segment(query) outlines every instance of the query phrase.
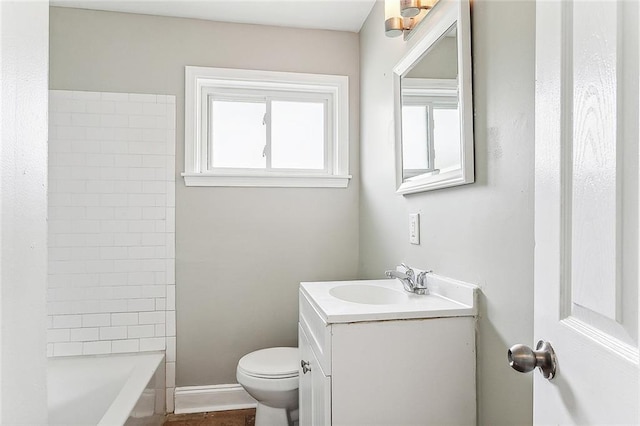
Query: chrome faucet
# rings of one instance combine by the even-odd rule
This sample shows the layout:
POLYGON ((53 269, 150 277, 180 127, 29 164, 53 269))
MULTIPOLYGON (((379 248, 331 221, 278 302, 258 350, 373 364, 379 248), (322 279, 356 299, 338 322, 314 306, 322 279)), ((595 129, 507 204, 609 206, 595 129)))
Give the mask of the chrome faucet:
POLYGON ((404 268, 404 272, 393 270, 389 270, 385 272, 385 275, 390 278, 397 278, 402 282, 404 289, 408 292, 420 295, 427 295, 429 292, 426 283, 426 275, 433 271, 425 271, 421 272, 416 275, 413 269, 402 263, 400 266, 404 268))

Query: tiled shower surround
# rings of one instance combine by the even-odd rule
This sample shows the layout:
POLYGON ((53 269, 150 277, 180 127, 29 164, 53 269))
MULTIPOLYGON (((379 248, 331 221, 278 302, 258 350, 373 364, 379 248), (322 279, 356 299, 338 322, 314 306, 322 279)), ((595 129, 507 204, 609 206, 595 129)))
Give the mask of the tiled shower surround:
POLYGON ((68 91, 51 90, 50 94, 49 169, 49 213, 48 356, 88 355, 161 350, 167 349, 167 380, 173 375, 175 362, 175 96, 68 91))

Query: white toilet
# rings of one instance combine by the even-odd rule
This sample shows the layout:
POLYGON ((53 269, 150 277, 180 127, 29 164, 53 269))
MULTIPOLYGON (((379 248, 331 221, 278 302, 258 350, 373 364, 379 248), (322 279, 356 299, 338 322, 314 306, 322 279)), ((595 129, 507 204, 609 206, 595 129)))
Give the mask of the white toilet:
POLYGON ((299 385, 298 372, 298 348, 286 347, 275 347, 256 351, 243 356, 238 363, 236 375, 238 383, 258 402, 256 413, 255 426, 291 426, 298 423, 298 389, 299 385))

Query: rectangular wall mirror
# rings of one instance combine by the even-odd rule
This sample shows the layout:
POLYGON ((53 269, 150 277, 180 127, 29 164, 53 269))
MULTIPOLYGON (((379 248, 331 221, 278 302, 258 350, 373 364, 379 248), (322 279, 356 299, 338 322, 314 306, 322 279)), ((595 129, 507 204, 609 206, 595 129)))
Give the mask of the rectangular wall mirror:
POLYGON ((470 35, 470 10, 468 0, 440 0, 420 24, 422 37, 394 69, 394 92, 397 193, 408 194, 470 183, 474 181, 473 124, 470 35))

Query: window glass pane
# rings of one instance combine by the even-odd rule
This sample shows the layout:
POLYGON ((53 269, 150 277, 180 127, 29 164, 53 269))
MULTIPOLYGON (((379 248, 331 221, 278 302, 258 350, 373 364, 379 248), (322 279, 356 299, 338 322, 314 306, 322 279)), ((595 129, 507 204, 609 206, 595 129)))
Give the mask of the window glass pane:
POLYGON ((425 106, 402 106, 402 133, 403 155, 403 170, 428 170, 428 150, 427 127, 427 111, 425 106))
POLYGON ((212 133, 212 163, 211 167, 262 168, 266 168, 266 159, 264 152, 266 141, 266 130, 263 122, 266 111, 266 103, 240 101, 213 101, 211 117, 212 133))
POLYGON ((309 169, 317 169, 321 170, 325 169, 324 152, 325 130, 324 103, 273 101, 271 107, 272 139, 272 168, 309 169))
POLYGON ((455 169, 460 167, 461 162, 459 112, 457 108, 442 108, 434 107, 433 113, 434 125, 434 141, 435 155, 434 162, 437 169, 444 170, 451 168, 455 169))

